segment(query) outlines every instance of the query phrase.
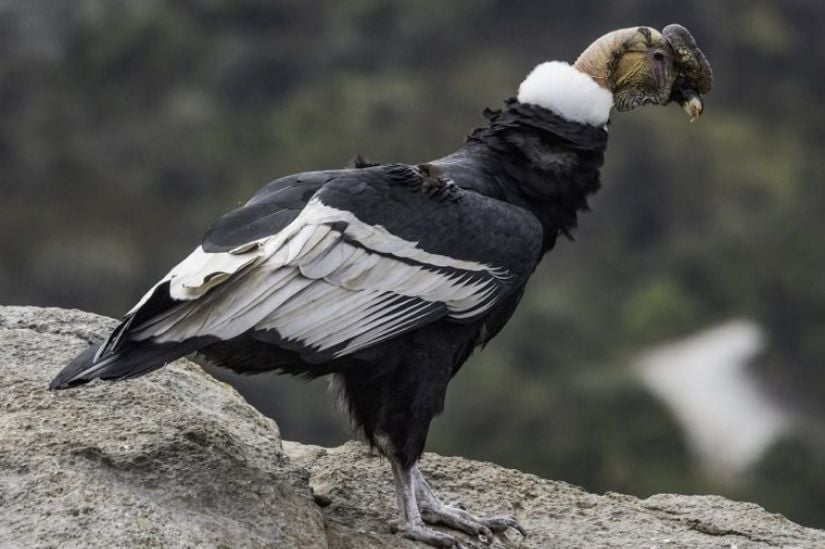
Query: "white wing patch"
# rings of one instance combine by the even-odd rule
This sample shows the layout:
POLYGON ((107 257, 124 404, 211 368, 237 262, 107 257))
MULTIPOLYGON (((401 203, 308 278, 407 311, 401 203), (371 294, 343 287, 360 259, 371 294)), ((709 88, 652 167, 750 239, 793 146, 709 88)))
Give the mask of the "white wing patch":
MULTIPOLYGON (((182 303, 132 329, 129 338, 167 343, 210 334, 227 340, 250 330, 274 330, 284 340, 318 352, 335 349, 333 356, 343 356, 391 337, 435 314, 444 314, 455 319, 467 319, 484 312, 496 303, 503 283, 511 276, 505 269, 430 253, 380 227, 363 223, 351 213, 326 206, 316 197, 309 202, 299 216, 278 234, 245 244, 228 252, 208 253, 199 247, 157 284, 169 283, 170 295, 182 303)), ((154 291, 153 287, 129 314, 135 314, 154 291)))

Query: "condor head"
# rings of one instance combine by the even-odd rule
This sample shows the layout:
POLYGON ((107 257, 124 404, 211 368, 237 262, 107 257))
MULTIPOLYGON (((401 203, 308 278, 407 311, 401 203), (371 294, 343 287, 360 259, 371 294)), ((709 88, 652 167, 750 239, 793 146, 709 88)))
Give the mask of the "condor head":
POLYGON ((592 43, 579 57, 574 66, 590 76, 601 86, 612 92, 615 108, 622 113, 647 104, 665 104, 676 102, 686 111, 693 121, 702 114, 704 107, 702 96, 710 91, 712 82, 712 72, 709 62, 685 27, 676 24, 665 27, 661 33, 651 27, 634 27, 610 32, 592 43))

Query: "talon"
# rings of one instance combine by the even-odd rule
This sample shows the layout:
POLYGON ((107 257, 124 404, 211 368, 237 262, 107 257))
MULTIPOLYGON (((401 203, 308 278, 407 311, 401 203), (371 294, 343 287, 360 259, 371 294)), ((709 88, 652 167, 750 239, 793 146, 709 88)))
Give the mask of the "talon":
POLYGON ((495 517, 483 521, 490 529, 496 532, 502 532, 510 528, 517 530, 523 537, 527 537, 527 532, 513 517, 495 517))
POLYGON ((440 525, 463 532, 480 540, 488 546, 494 542, 496 534, 503 532, 510 528, 517 530, 522 536, 526 537, 526 530, 512 517, 479 518, 469 513, 461 502, 456 502, 450 505, 443 505, 433 493, 418 469, 414 468, 412 472, 415 484, 415 490, 418 496, 417 504, 422 520, 427 523, 440 525))
POLYGON ((404 538, 425 543, 426 544, 443 549, 468 549, 455 538, 449 535, 418 525, 409 523, 402 526, 394 525, 390 525, 397 527, 395 533, 404 538))
POLYGON ((487 545, 492 544, 497 533, 505 532, 509 527, 517 530, 522 536, 526 537, 526 531, 516 520, 510 517, 478 518, 465 511, 452 506, 436 506, 432 503, 422 504, 420 508, 421 516, 425 523, 442 525, 465 533, 478 538, 487 545))

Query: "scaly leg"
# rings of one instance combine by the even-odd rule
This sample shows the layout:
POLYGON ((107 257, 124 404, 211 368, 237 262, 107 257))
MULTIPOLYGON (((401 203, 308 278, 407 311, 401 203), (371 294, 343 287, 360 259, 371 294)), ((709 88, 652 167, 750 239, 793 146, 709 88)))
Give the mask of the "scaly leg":
POLYGON ((416 468, 404 469, 396 459, 390 456, 401 518, 400 524, 394 527, 395 532, 408 539, 425 543, 443 549, 465 549, 463 545, 454 537, 428 528, 423 521, 416 502, 416 493, 414 485, 413 472, 416 468))
POLYGON ((450 528, 461 531, 473 536, 480 536, 487 544, 492 543, 494 533, 499 533, 511 528, 517 530, 522 536, 526 536, 526 531, 513 517, 501 517, 479 518, 456 506, 443 505, 433 493, 417 466, 413 466, 411 472, 421 516, 424 522, 431 524, 441 524, 450 528))

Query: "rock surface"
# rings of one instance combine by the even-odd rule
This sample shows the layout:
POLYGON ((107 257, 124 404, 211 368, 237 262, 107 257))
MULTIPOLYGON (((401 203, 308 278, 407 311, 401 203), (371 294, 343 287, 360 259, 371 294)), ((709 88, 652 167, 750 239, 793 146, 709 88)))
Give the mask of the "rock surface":
MULTIPOLYGON (((165 369, 136 380, 116 384, 96 382, 76 390, 48 393, 46 385, 64 363, 115 325, 112 320, 82 312, 28 307, 0 307, 0 547, 157 547, 359 549, 424 547, 391 535, 387 523, 395 517, 395 502, 388 464, 356 442, 329 449, 281 441, 276 424, 255 411, 230 387, 216 381, 183 359, 165 369)), ((641 548, 816 549, 825 547, 825 532, 804 528, 754 505, 711 496, 658 495, 643 500, 618 494, 594 495, 565 483, 545 480, 491 464, 427 454, 421 468, 444 501, 461 501, 474 511, 490 514, 513 513, 531 533, 525 540, 513 532, 495 541, 494 548, 641 548)))
POLYGON ((70 358, 113 327, 114 321, 89 314, 66 310, 7 307, 0 311, 0 543, 13 547, 325 547, 323 517, 311 498, 306 479, 285 458, 276 424, 251 408, 230 388, 203 374, 199 367, 181 360, 159 374, 116 385, 98 381, 75 391, 48 392, 45 385, 70 358))

